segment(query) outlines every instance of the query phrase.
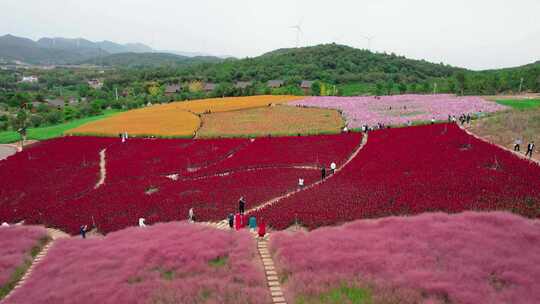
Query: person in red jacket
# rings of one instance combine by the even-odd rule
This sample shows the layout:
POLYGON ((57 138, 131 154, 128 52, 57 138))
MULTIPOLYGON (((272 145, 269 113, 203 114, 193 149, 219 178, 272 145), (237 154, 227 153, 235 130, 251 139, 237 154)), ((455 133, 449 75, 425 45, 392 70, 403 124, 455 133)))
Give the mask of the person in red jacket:
POLYGON ((258 226, 258 234, 261 238, 265 236, 266 232, 266 222, 265 224, 264 219, 261 218, 260 222, 258 226))

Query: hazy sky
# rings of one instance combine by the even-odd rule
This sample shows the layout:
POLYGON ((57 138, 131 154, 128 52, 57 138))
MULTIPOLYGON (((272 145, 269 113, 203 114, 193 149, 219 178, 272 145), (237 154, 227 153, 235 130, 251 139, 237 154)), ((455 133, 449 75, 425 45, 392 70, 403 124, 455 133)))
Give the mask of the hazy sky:
POLYGON ((277 48, 296 46, 296 32, 291 26, 301 23, 303 34, 300 40, 300 46, 334 42, 367 49, 368 43, 362 36, 375 36, 371 46, 372 50, 391 52, 413 58, 445 63, 475 69, 482 69, 513 66, 529 63, 540 59, 540 0, 336 0, 330 1, 308 0, 196 0, 190 1, 172 0, 0 0, 0 35, 9 33, 34 39, 53 36, 75 38, 82 37, 92 40, 109 40, 117 42, 141 42, 161 50, 198 51, 219 55, 232 55, 237 57, 256 56, 277 48))

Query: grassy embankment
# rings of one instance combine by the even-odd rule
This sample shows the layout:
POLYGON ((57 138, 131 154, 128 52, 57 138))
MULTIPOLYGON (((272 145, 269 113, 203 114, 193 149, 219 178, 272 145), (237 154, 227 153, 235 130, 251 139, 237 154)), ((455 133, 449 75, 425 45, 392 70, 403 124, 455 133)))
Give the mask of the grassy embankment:
MULTIPOLYGON (((121 111, 115 110, 105 110, 104 114, 75 120, 68 122, 56 125, 36 128, 29 128, 27 132, 27 140, 44 140, 62 136, 64 132, 71 129, 76 128, 84 124, 106 118, 111 116, 120 112, 121 111)), ((12 143, 20 140, 19 134, 15 131, 4 131, 0 133, 0 144, 12 143)))

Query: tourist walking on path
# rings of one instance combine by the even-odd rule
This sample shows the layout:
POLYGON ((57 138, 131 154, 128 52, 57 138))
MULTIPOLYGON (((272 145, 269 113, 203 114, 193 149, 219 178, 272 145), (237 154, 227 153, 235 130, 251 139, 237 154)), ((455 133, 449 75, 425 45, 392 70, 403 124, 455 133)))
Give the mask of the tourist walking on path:
POLYGON ((239 213, 243 215, 245 211, 245 205, 246 203, 244 197, 242 196, 239 200, 239 213))
POLYGON ((86 233, 88 229, 87 225, 82 225, 80 228, 80 233, 83 239, 87 238, 86 237, 86 233))
POLYGON ((146 227, 145 220, 145 218, 139 218, 139 227, 146 227))
POLYGON ((230 228, 233 229, 234 227, 234 216, 231 212, 228 216, 228 223, 230 228))
POLYGON ((299 178, 298 183, 299 188, 303 188, 304 186, 304 180, 303 178, 299 178))
POLYGON ((471 116, 469 112, 466 117, 466 120, 467 124, 470 124, 471 120, 471 116))
POLYGON ((265 224, 264 219, 261 218, 260 222, 258 226, 258 234, 261 238, 265 236, 266 232, 266 222, 265 224))
POLYGON ((522 140, 520 138, 516 138, 514 146, 514 151, 519 152, 520 150, 520 145, 522 144, 522 140))
POLYGON ((526 156, 532 157, 533 152, 535 148, 535 144, 534 141, 532 141, 528 144, 527 149, 526 156))
POLYGON ((326 168, 324 167, 322 167, 321 172, 321 180, 324 180, 326 177, 326 168))
POLYGON ((188 216, 189 222, 194 222, 195 220, 194 209, 192 208, 189 209, 189 214, 188 216))
POLYGON ((333 161, 330 166, 331 170, 331 174, 334 174, 336 169, 336 165, 333 161))

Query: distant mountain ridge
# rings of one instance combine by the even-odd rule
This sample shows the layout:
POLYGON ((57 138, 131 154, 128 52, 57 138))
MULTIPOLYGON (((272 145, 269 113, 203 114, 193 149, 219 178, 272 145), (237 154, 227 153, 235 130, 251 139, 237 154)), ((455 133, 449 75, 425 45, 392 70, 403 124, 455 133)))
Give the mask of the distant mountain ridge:
POLYGON ((151 52, 153 53, 139 53, 132 52, 128 53, 123 53, 111 54, 97 59, 95 58, 84 61, 78 62, 78 64, 96 64, 108 66, 118 66, 130 68, 151 67, 164 67, 162 66, 177 67, 198 63, 216 63, 222 61, 222 59, 217 57, 207 56, 190 57, 167 53, 151 52))
POLYGON ((121 44, 110 41, 95 42, 82 38, 43 37, 36 41, 26 38, 8 34, 0 37, 0 61, 14 62, 19 61, 31 64, 43 64, 48 65, 88 63, 93 64, 102 64, 135 66, 159 66, 168 63, 175 64, 185 64, 191 61, 198 62, 214 62, 219 61, 220 57, 212 56, 203 53, 170 51, 164 52, 157 52, 150 47, 142 43, 131 43, 121 44), (134 54, 149 54, 138 56, 134 54), (137 63, 138 58, 142 61, 137 63))

